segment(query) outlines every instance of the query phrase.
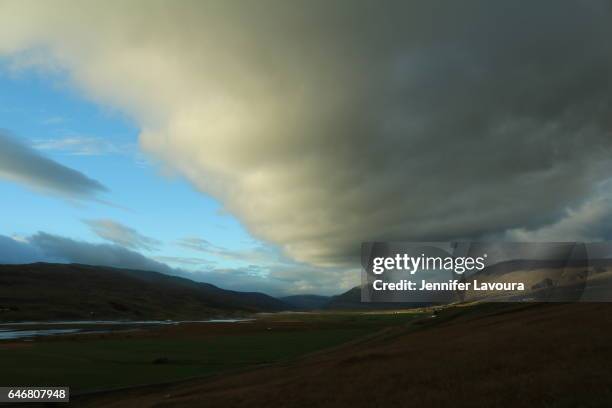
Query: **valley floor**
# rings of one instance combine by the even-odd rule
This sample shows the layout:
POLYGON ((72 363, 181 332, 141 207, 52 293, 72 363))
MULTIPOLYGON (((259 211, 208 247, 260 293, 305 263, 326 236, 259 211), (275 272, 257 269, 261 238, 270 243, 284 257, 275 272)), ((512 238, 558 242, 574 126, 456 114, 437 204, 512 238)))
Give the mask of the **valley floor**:
POLYGON ((80 324, 76 322, 58 325, 29 323, 15 326, 2 326, 0 334, 4 334, 5 340, 0 340, 0 358, 3 368, 0 372, 0 384, 5 386, 44 385, 69 385, 73 395, 150 384, 166 383, 198 378, 291 360, 303 355, 336 346, 373 333, 385 327, 404 324, 421 314, 381 314, 367 315, 358 313, 271 313, 256 316, 253 320, 233 322, 224 321, 169 324, 164 322, 148 324, 80 324), (50 330, 65 332, 88 330, 84 332, 31 338, 10 338, 15 334, 26 334, 50 330))
POLYGON ((99 407, 314 407, 600 407, 612 406, 612 304, 594 304, 490 304, 446 309, 434 317, 424 317, 382 330, 376 334, 328 351, 256 369, 171 385, 150 387, 78 397, 74 401, 78 406, 99 407))

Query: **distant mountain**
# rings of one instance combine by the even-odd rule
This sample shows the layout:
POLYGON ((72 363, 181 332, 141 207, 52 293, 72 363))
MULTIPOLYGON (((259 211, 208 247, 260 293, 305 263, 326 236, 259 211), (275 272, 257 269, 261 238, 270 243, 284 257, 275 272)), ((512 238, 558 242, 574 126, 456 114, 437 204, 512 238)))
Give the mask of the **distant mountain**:
POLYGON ((75 264, 60 264, 37 263, 22 265, 0 265, 0 321, 31 320, 86 319, 199 319, 215 316, 237 315, 263 311, 268 312, 292 309, 287 303, 267 295, 255 292, 239 292, 222 289, 210 284, 197 282, 184 278, 154 272, 75 264))
POLYGON ((315 310, 324 308, 330 300, 331 298, 327 296, 313 295, 294 295, 280 298, 283 301, 299 310, 315 310))
POLYGON ((357 286, 341 294, 331 297, 325 308, 331 310, 370 310, 393 309, 398 309, 420 307, 429 305, 430 304, 418 303, 413 303, 391 302, 387 303, 369 302, 361 302, 361 287, 357 286))
POLYGON ((361 303, 361 287, 355 287, 343 293, 338 295, 332 296, 326 306, 326 309, 360 309, 365 307, 369 304, 361 303))

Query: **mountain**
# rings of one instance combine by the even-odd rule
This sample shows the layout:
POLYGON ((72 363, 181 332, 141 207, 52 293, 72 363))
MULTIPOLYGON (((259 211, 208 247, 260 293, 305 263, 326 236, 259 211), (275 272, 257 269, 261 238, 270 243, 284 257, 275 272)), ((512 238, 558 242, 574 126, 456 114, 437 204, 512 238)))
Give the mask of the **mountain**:
POLYGON ((332 296, 325 308, 334 310, 341 309, 359 309, 369 306, 365 303, 361 303, 361 287, 355 287, 343 293, 338 295, 332 296))
POLYGON ((313 295, 293 295, 279 298, 284 302, 294 307, 298 310, 316 310, 324 308, 330 300, 331 298, 327 296, 313 295))
POLYGON ((0 265, 0 321, 32 320, 93 319, 200 319, 216 316, 242 315, 254 312, 270 312, 293 308, 282 301, 262 293, 225 290, 210 284, 197 282, 185 278, 153 272, 76 264, 60 264, 36 263, 23 265, 0 265))
POLYGON ((484 269, 469 276, 469 279, 476 279, 480 282, 522 282, 526 289, 520 293, 509 291, 477 291, 469 290, 462 293, 462 299, 466 301, 477 300, 485 298, 494 298, 501 300, 578 301, 607 301, 612 295, 612 259, 573 259, 556 261, 552 260, 510 260, 491 265, 484 269))
POLYGON ((387 303, 369 302, 361 302, 361 287, 357 286, 341 294, 337 295, 331 297, 325 308, 331 310, 370 310, 393 309, 413 308, 416 307, 428 306, 431 304, 419 303, 413 303, 391 302, 387 303))

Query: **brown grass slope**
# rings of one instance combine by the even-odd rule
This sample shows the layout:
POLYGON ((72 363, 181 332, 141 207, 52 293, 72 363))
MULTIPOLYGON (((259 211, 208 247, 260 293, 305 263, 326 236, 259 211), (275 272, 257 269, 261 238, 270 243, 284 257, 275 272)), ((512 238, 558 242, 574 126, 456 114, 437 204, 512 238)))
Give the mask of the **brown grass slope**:
POLYGON ((418 325, 380 334, 377 338, 301 359, 294 362, 216 378, 171 386, 147 388, 75 400, 79 406, 137 407, 431 407, 612 407, 612 304, 574 304, 516 305, 489 304, 477 307, 448 309, 435 318, 429 318, 418 325))

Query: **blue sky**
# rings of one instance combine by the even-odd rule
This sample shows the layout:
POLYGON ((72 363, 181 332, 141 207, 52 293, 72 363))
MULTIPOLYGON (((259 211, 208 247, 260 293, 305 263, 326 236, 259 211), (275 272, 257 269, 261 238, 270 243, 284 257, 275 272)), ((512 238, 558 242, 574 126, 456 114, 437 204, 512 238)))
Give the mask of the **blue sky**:
MULTIPOLYGON (((67 78, 59 73, 30 70, 15 71, 6 62, 0 66, 0 123, 7 132, 22 143, 33 147, 41 154, 102 183, 110 191, 99 197, 101 202, 91 200, 79 201, 41 193, 25 185, 0 179, 0 195, 3 199, 1 232, 5 235, 16 237, 27 237, 40 231, 90 242, 105 242, 84 220, 110 219, 161 242, 155 249, 140 249, 148 257, 164 259, 169 265, 190 269, 198 266, 174 262, 170 258, 203 258, 203 254, 180 245, 181 240, 188 238, 204 239, 213 245, 237 252, 257 249, 262 245, 251 237, 235 218, 223 211, 222 206, 210 196, 197 191, 179 175, 164 169, 162 165, 143 156, 138 149, 138 127, 119 112, 87 101, 70 86, 67 78)), ((214 263, 217 268, 236 268, 249 265, 239 260, 207 254, 204 258, 214 263)))
POLYGON ((136 123, 116 109, 90 101, 84 92, 75 87, 69 73, 57 69, 15 68, 14 61, 6 57, 0 64, 0 148, 0 193, 3 202, 0 220, 0 263, 71 262, 152 270, 183 276, 234 290, 260 291, 275 295, 302 293, 337 293, 341 287, 328 268, 316 268, 289 258, 276 245, 253 238, 238 220, 222 207, 220 202, 204 192, 163 162, 143 153, 139 141, 141 130, 136 123), (97 190, 74 195, 69 182, 60 181, 59 191, 45 188, 45 175, 38 170, 34 180, 14 179, 25 169, 42 160, 64 172, 77 172, 73 176, 97 190), (21 156, 10 159, 13 150, 21 156))

